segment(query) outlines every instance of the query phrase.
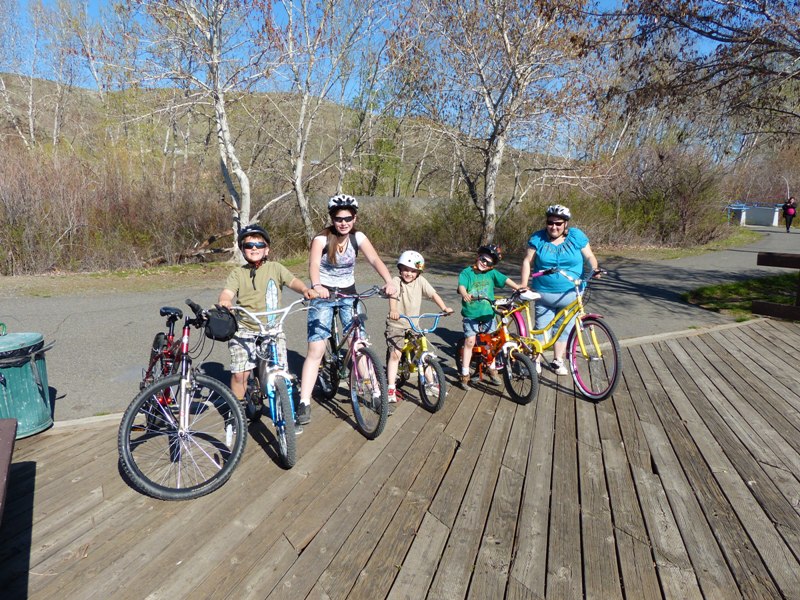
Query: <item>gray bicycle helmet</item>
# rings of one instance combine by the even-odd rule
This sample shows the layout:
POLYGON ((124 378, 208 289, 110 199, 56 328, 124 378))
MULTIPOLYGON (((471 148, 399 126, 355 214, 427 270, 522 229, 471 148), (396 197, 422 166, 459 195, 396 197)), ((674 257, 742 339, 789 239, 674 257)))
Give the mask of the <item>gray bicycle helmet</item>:
POLYGON ((237 244, 240 249, 244 239, 249 236, 261 236, 269 246, 270 242, 270 238, 266 230, 258 224, 250 224, 241 229, 237 237, 237 244))
POLYGON ((340 209, 350 209, 357 213, 358 209, 358 201, 355 197, 345 194, 338 194, 328 199, 328 211, 331 213, 340 209))

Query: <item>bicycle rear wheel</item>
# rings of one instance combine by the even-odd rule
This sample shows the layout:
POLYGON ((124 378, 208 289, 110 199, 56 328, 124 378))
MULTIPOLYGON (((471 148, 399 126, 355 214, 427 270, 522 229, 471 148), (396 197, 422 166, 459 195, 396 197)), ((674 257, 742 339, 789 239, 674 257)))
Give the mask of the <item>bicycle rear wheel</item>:
POLYGON ((290 397, 287 385, 285 381, 282 377, 275 377, 275 415, 274 424, 281 458, 283 465, 286 469, 292 468, 296 462, 296 435, 295 426, 290 397))
POLYGON ((241 458, 246 442, 245 418, 240 404, 228 388, 216 380, 201 374, 193 375, 187 385, 188 427, 181 432, 179 411, 181 388, 181 375, 175 374, 164 378, 145 388, 126 409, 121 422, 118 437, 118 447, 121 465, 133 485, 141 492, 162 500, 183 500, 196 498, 214 491, 226 482, 241 458))
POLYGON ((387 386, 384 368, 374 351, 367 347, 363 347, 353 352, 353 363, 349 377, 350 395, 357 427, 362 434, 369 439, 374 439, 383 432, 388 416, 388 403, 387 386))
POLYGON ((337 394, 340 382, 339 364, 336 358, 332 339, 327 346, 320 367, 318 377, 318 384, 323 398, 330 400, 337 394))
POLYGON ((438 361, 430 356, 426 356, 423 360, 423 364, 418 373, 418 388, 421 401, 425 408, 432 412, 438 412, 443 406, 447 391, 446 386, 446 382, 443 370, 438 361))
POLYGON ((507 359, 507 363, 502 371, 506 389, 513 400, 518 403, 523 404, 527 404, 534 400, 538 393, 539 378, 535 370, 535 366, 532 360, 520 350, 515 352, 509 352, 507 359))
POLYGON ((615 335, 603 321, 594 317, 584 317, 581 321, 576 323, 569 337, 567 345, 569 361, 576 386, 585 397, 594 400, 602 400, 612 394, 617 384, 621 367, 621 356, 619 344, 615 335))

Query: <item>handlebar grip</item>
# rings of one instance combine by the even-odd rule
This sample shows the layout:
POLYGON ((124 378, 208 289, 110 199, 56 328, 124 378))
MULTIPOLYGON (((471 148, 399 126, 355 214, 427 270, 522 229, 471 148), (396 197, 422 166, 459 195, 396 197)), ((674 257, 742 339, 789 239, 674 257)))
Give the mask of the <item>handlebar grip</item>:
POLYGON ((201 306, 194 302, 190 299, 186 299, 186 303, 192 310, 195 314, 196 316, 200 316, 202 314, 203 310, 201 306))

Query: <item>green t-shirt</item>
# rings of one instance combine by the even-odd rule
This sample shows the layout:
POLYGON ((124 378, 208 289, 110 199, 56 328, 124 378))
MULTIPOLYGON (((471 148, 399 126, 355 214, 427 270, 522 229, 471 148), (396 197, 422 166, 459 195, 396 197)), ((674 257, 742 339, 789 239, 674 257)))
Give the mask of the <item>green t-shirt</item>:
MULTIPOLYGON (((279 308, 281 304, 281 287, 288 285, 295 277, 286 267, 277 262, 268 261, 262 264, 255 272, 255 278, 251 278, 251 267, 246 264, 236 268, 230 272, 224 288, 233 291, 237 297, 237 304, 253 312, 262 312, 279 308)), ((240 323, 250 329, 257 330, 255 324, 249 324, 243 319, 240 323)))
MULTIPOLYGON (((458 285, 463 286, 471 296, 484 296, 493 301, 495 297, 494 292, 495 287, 502 288, 509 278, 495 269, 487 272, 479 273, 471 267, 467 267, 459 273, 458 285)), ((466 318, 482 320, 495 317, 492 306, 485 301, 464 302, 462 298, 462 304, 461 315, 466 318)))

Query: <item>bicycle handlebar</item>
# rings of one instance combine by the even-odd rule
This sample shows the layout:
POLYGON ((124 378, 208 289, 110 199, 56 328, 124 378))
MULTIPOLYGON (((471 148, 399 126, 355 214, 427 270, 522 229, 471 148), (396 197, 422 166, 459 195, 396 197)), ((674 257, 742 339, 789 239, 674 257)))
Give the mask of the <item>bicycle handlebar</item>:
POLYGON ((409 324, 412 330, 416 333, 423 335, 434 331, 438 326, 439 321, 442 316, 447 316, 453 313, 439 312, 441 313, 426 313, 418 315, 414 315, 410 316, 402 314, 399 315, 399 319, 405 319, 409 324), (411 320, 416 318, 418 321, 426 318, 431 318, 435 320, 430 328, 420 328, 411 320))
POLYGON ((206 310, 196 303, 190 299, 186 299, 186 304, 191 308, 195 315, 195 319, 186 318, 188 323, 193 325, 198 328, 203 326, 208 319, 208 315, 206 310))
POLYGON ((535 278, 550 274, 557 273, 565 277, 577 288, 581 287, 585 288, 594 277, 599 274, 607 274, 607 271, 599 268, 591 273, 591 276, 586 279, 579 278, 575 278, 565 271, 556 267, 551 267, 553 268, 546 269, 532 273, 530 277, 535 278))
POLYGON ((260 330, 259 333, 266 336, 271 335, 282 331, 285 319, 292 314, 310 309, 305 298, 301 298, 282 308, 268 311, 258 312, 253 312, 240 306, 233 306, 229 309, 233 312, 238 312, 242 313, 254 323, 258 325, 260 330), (277 316, 281 315, 277 322, 269 325, 263 323, 261 317, 277 316), (304 305, 302 309, 293 310, 299 303, 304 305))
POLYGON ((342 292, 338 289, 331 290, 332 294, 339 298, 362 299, 368 298, 378 294, 386 298, 390 297, 383 292, 382 288, 378 286, 372 286, 372 287, 363 292, 354 294, 347 294, 342 292))

